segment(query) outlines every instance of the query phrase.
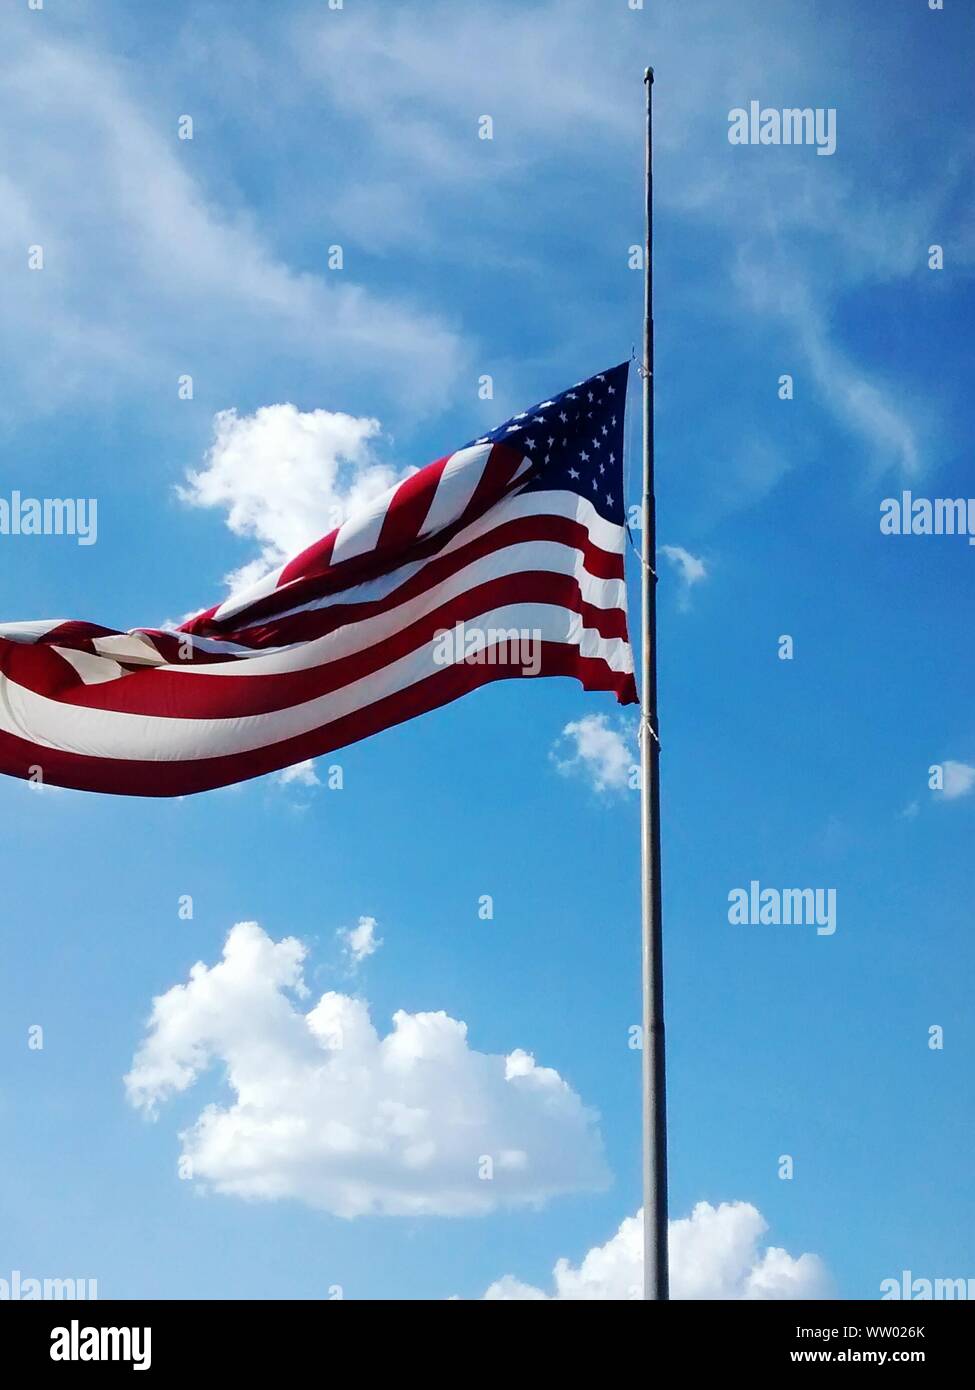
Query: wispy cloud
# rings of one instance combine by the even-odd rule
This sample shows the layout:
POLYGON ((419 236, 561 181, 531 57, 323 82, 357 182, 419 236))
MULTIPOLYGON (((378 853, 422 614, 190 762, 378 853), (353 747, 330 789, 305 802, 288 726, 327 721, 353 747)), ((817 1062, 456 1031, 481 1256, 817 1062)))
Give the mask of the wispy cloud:
POLYGON ((677 572, 680 580, 679 605, 683 610, 689 608, 691 589, 708 577, 709 571, 704 561, 681 546, 663 545, 661 550, 677 572))
MULTIPOLYGON (((937 417, 893 370, 843 342, 838 313, 847 295, 914 275, 940 216, 963 189, 964 136, 950 137, 937 167, 924 167, 908 181, 891 176, 867 195, 861 173, 875 173, 874 146, 862 128, 864 72, 854 64, 817 63, 816 19, 799 2, 782 5, 782 23, 770 26, 765 5, 748 3, 731 18, 723 3, 633 11, 621 4, 612 14, 562 0, 531 6, 462 7, 440 2, 426 7, 422 26, 407 8, 388 15, 363 9, 339 26, 326 14, 297 21, 292 32, 300 69, 365 132, 374 179, 371 192, 346 199, 359 225, 386 210, 393 226, 422 222, 425 248, 449 257, 457 251, 457 229, 439 193, 443 185, 463 178, 489 247, 498 194, 538 184, 539 173, 564 156, 565 131, 571 129, 574 177, 630 156, 639 128, 638 105, 620 98, 632 85, 634 47, 654 52, 658 74, 658 196, 662 215, 721 238, 714 303, 741 335, 743 309, 788 358, 818 400, 858 447, 865 468, 914 476, 929 462, 937 417), (753 95, 771 99, 773 89, 802 106, 809 91, 823 86, 840 112, 841 159, 808 161, 805 150, 732 150, 727 141, 727 111, 753 95), (497 133, 487 153, 474 138, 479 113, 491 113, 497 133), (470 80, 477 71, 492 73, 490 85, 470 80), (409 181, 389 177, 393 168, 410 170, 409 181), (431 68, 444 79, 429 83, 431 68)), ((956 269, 971 263, 971 247, 957 247, 956 269)), ((526 228, 532 224, 532 198, 520 202, 526 228)), ((589 330, 589 305, 581 304, 580 319, 589 330)), ((543 197, 537 215, 548 216, 543 197)))
POLYGON ((465 357, 464 344, 433 312, 366 288, 348 275, 292 269, 268 244, 254 216, 221 204, 199 175, 193 142, 176 140, 175 115, 166 129, 141 101, 122 64, 79 44, 40 37, 35 24, 32 40, 21 43, 13 31, 0 68, 0 116, 5 132, 3 186, 4 236, 13 256, 22 247, 23 275, 6 277, 3 335, 17 365, 17 389, 7 397, 35 409, 52 408, 67 396, 83 398, 139 380, 171 380, 174 399, 177 375, 206 369, 206 384, 231 386, 259 345, 267 376, 280 380, 283 368, 328 370, 332 383, 369 370, 376 379, 376 393, 420 409, 439 401, 465 357), (44 246, 44 270, 27 271, 27 247, 44 246))

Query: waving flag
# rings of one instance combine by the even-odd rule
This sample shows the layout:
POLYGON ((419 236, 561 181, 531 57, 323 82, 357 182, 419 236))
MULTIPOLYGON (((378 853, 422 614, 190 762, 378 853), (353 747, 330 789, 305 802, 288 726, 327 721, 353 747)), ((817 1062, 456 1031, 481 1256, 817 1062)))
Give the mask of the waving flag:
POLYGON ((474 442, 416 472, 258 584, 171 631, 139 628, 125 633, 85 622, 58 620, 0 625, 0 772, 100 792, 150 796, 180 795, 243 781, 329 752, 447 703, 496 679, 542 675, 575 676, 586 689, 614 691, 621 704, 637 699, 626 622, 622 456, 627 363, 536 405, 474 442))

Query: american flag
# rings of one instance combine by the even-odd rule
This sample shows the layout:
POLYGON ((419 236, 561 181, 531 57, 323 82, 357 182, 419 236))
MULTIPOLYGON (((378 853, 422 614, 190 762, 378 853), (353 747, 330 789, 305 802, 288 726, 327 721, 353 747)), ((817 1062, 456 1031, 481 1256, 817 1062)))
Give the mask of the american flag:
POLYGON ((538 674, 575 677, 586 689, 613 691, 622 705, 637 700, 626 620, 623 446, 627 366, 626 362, 537 404, 469 444, 419 470, 259 583, 170 631, 143 628, 122 632, 85 622, 61 620, 0 624, 0 772, 45 783, 118 794, 168 797, 211 789, 304 762, 431 710, 494 680, 538 674))

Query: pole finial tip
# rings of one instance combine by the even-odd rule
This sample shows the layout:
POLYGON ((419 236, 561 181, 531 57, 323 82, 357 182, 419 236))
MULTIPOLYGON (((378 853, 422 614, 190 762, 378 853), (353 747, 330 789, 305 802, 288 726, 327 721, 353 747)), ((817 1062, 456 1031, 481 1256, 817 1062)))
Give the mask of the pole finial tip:
POLYGON ((644 82, 648 84, 652 84, 654 80, 654 70, 652 66, 648 66, 645 70, 644 82))

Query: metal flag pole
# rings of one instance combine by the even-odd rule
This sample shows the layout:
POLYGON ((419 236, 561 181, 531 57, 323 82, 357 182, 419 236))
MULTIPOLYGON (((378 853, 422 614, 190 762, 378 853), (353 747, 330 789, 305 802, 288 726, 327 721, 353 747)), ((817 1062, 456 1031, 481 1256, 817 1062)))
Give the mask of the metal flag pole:
POLYGON ((665 1301, 669 1296, 666 1112, 660 853, 659 736, 657 709, 656 598, 656 532, 654 486, 654 391, 652 119, 653 68, 645 71, 646 105, 646 217, 643 364, 643 515, 641 715, 640 719, 643 1039, 643 1169, 644 1299, 665 1301))

